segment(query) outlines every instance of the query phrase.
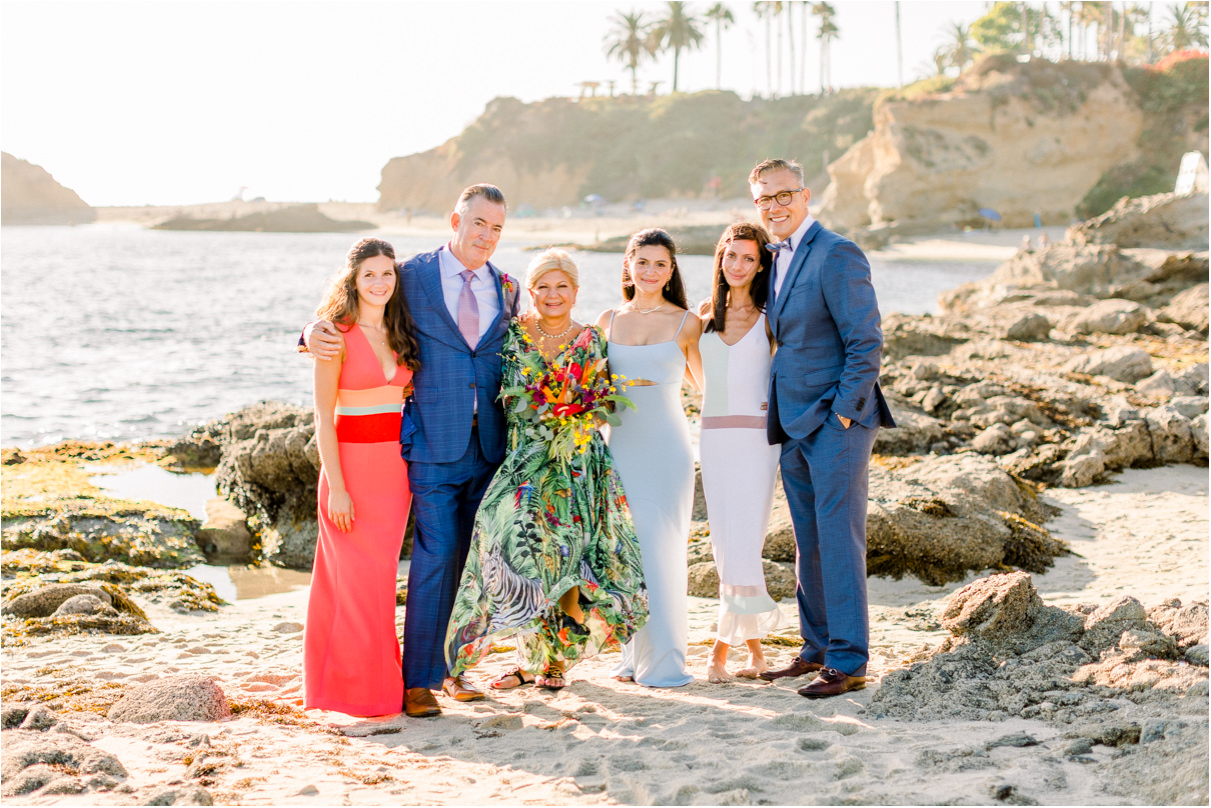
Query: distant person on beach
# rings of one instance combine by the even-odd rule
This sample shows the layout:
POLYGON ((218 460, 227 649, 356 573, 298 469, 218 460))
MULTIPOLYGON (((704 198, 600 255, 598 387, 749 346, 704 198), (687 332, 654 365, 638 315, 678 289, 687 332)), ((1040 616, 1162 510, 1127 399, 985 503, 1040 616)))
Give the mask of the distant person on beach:
POLYGON ((647 600, 639 549, 625 495, 596 419, 610 417, 610 406, 626 403, 615 395, 602 331, 571 318, 579 287, 579 270, 568 253, 553 248, 537 255, 527 270, 526 285, 535 309, 514 319, 504 340, 502 393, 508 427, 507 455, 480 504, 471 545, 446 637, 446 659, 454 676, 474 666, 497 644, 509 641, 518 649, 519 663, 490 684, 494 690, 505 690, 531 683, 553 691, 565 686, 567 669, 584 658, 626 642, 647 619, 647 600))
MULTIPOLYGON (((406 403, 399 440, 408 463, 415 516, 415 538, 408 583, 403 649, 404 711, 412 717, 438 716, 442 711, 432 691, 440 689, 458 702, 482 699, 484 694, 447 670, 444 652, 445 633, 470 543, 475 514, 491 478, 505 457, 506 424, 499 397, 501 385, 501 350, 510 322, 518 310, 518 285, 488 262, 497 247, 506 217, 506 198, 496 186, 480 183, 464 189, 449 219, 453 234, 447 245, 412 258, 400 266, 400 282, 414 319, 419 349, 419 368, 413 376, 414 394, 406 403)), ((339 350, 339 333, 329 322, 311 324, 304 334, 308 350, 320 357, 333 357, 339 350)))
POLYGON ((397 450, 402 406, 418 363, 418 349, 391 244, 371 237, 358 242, 348 253, 345 269, 333 282, 316 315, 334 325, 338 341, 334 361, 314 363, 316 439, 322 464, 318 494, 318 535, 304 637, 304 706, 362 716, 397 714, 402 707, 401 652, 395 630, 396 572, 411 502, 407 466, 397 450))
POLYGON ((682 381, 688 378, 696 388, 701 388, 701 362, 698 351, 701 322, 688 308, 673 239, 662 229, 647 229, 633 235, 626 248, 622 272, 623 304, 600 315, 597 325, 607 333, 611 371, 630 380, 626 393, 637 407, 618 413, 621 424, 610 429, 609 447, 626 493, 642 555, 642 565, 649 598, 649 620, 623 648, 622 660, 612 673, 616 678, 651 687, 678 687, 694 681, 686 666, 688 632, 687 551, 694 487, 694 463, 688 426, 681 402, 682 381))
POLYGON ((781 471, 797 544, 797 595, 803 648, 788 667, 760 674, 768 681, 818 672, 820 676, 797 692, 808 698, 833 696, 864 687, 869 653, 869 624, 866 585, 866 519, 870 456, 878 427, 895 425, 878 384, 882 345, 880 317, 867 258, 855 244, 822 227, 809 213, 809 195, 799 163, 778 159, 760 162, 749 175, 750 189, 763 223, 777 241, 769 246, 776 254, 771 300, 766 311, 777 349, 772 363, 769 396, 768 440, 781 446, 781 471))
POLYGON ((767 248, 771 238, 761 225, 738 223, 727 227, 716 246, 712 296, 698 308, 705 325, 699 345, 704 375, 700 441, 701 471, 713 552, 720 582, 716 638, 707 667, 708 682, 721 683, 733 680, 726 667, 729 647, 747 645, 748 663, 735 675, 753 679, 768 669, 760 639, 784 625, 785 617, 766 589, 762 555, 771 509, 780 450, 767 439, 768 397, 772 348, 765 312, 769 294, 773 255, 767 248))

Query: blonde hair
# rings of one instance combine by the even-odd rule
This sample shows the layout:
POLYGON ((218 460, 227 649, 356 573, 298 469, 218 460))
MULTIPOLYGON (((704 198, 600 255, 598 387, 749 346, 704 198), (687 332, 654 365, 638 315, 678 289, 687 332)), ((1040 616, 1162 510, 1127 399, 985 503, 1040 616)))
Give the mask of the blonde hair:
POLYGON ((552 248, 544 251, 535 257, 527 269, 526 276, 526 283, 527 289, 533 289, 541 278, 552 271, 562 271, 569 279, 574 287, 579 289, 579 273, 577 265, 566 251, 560 249, 552 248))

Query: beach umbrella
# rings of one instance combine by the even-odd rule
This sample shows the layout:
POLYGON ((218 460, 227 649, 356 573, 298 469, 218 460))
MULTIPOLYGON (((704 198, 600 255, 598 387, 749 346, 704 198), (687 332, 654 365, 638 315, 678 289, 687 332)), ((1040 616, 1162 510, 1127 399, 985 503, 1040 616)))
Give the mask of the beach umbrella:
POLYGON ((979 215, 986 219, 999 222, 1002 218, 998 212, 992 209, 986 208, 980 208, 978 211, 979 215))

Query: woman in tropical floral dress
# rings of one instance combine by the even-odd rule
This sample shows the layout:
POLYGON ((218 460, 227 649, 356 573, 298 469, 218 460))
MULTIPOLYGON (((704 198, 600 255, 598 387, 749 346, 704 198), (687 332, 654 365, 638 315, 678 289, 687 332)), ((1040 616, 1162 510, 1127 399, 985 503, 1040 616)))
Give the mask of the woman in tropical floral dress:
POLYGON ((613 421, 612 405, 628 405, 608 372, 605 338, 599 329, 574 322, 571 315, 578 289, 578 270, 566 251, 546 250, 530 264, 526 282, 535 308, 514 320, 504 341, 502 393, 509 428, 507 458, 494 477, 479 507, 470 549, 447 633, 446 653, 451 675, 459 676, 490 651, 493 643, 510 636, 518 648, 520 664, 491 683, 494 689, 503 690, 534 682, 551 690, 565 686, 564 674, 576 661, 626 642, 647 620, 647 602, 640 552, 622 487, 597 426, 601 420, 613 421))

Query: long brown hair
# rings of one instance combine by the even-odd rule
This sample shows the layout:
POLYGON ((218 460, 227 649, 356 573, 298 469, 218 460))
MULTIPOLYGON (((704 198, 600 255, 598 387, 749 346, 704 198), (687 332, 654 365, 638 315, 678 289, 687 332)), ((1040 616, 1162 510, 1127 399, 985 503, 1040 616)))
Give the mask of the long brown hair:
POLYGON ((632 300, 635 294, 633 281, 630 274, 629 263, 640 248, 647 246, 659 246, 668 249, 673 273, 662 289, 663 298, 684 309, 688 307, 683 283, 676 258, 676 246, 668 232, 660 228, 650 228, 635 233, 630 239, 626 247, 622 277, 622 292, 626 300, 632 300))
POLYGON ((754 306, 760 311, 764 311, 768 299, 774 256, 766 247, 772 240, 765 228, 755 223, 739 222, 731 225, 724 231, 715 249, 712 295, 712 312, 703 329, 707 332, 724 332, 726 327, 726 313, 730 290, 723 268, 723 257, 733 241, 750 241, 756 244, 761 268, 751 282, 750 293, 754 306))
MULTIPOLYGON (((362 265, 367 259, 378 256, 386 256, 395 262, 395 251, 390 243, 376 238, 365 238, 355 244, 347 254, 345 267, 341 274, 333 279, 323 300, 315 312, 318 317, 333 322, 346 332, 355 325, 359 316, 359 307, 356 280, 362 265)), ((402 288, 402 279, 397 265, 394 290, 384 310, 384 320, 389 346, 396 355, 397 365, 405 366, 414 371, 419 369, 419 347, 414 335, 414 327, 402 288)))

